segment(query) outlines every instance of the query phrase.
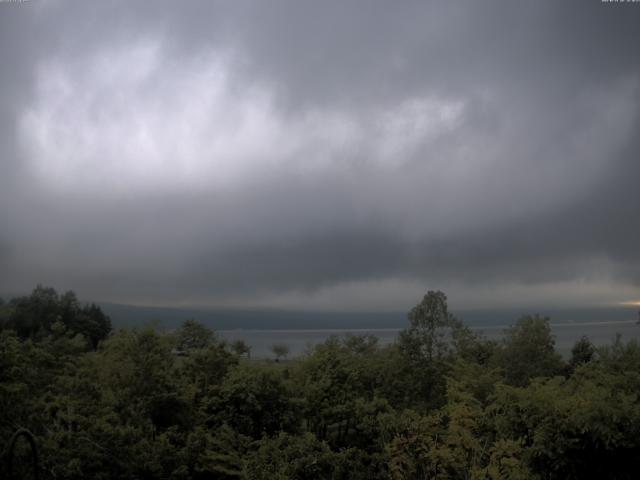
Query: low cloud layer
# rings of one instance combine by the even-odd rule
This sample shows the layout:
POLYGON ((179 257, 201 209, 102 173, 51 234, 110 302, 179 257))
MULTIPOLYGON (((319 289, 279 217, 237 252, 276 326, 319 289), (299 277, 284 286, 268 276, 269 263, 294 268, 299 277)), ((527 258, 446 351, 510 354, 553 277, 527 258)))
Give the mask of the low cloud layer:
POLYGON ((93 5, 35 2, 0 4, 1 91, 0 96, 0 292, 22 292, 39 282, 76 290, 84 298, 151 304, 267 306, 321 309, 406 309, 429 288, 445 289, 458 307, 610 304, 640 298, 640 198, 637 191, 640 174, 640 63, 637 59, 639 8, 634 4, 532 2, 528 5, 499 2, 406 5, 287 2, 168 3, 152 8, 130 2, 93 5))

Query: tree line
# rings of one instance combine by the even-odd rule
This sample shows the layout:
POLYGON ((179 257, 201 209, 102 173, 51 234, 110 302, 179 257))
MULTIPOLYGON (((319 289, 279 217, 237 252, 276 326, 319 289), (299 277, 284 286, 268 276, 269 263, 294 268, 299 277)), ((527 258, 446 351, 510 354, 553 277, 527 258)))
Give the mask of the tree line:
MULTIPOLYGON (((449 313, 445 294, 431 291, 408 313, 408 324, 393 344, 381 347, 374 336, 333 337, 298 358, 284 362, 251 359, 245 344, 228 344, 204 325, 191 320, 172 333, 149 328, 112 330, 108 317, 95 305, 81 305, 71 291, 59 296, 52 288, 37 287, 31 295, 0 304, 0 439, 8 439, 17 428, 27 428, 35 435, 39 450, 41 478, 82 479, 530 479, 635 478, 640 462, 640 347, 635 340, 596 347, 586 337, 577 342, 566 361, 555 350, 548 317, 526 316, 516 321, 500 341, 489 341, 474 333, 449 313)), ((0 464, 0 477, 6 478, 6 464, 0 464)), ((17 460, 28 453, 17 449, 17 460)))

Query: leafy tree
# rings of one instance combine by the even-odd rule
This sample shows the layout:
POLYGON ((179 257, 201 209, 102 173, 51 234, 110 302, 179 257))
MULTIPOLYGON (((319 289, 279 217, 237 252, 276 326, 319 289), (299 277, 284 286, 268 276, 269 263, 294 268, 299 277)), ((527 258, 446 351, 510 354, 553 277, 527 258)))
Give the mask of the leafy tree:
POLYGON ((230 369, 238 363, 237 357, 226 349, 226 345, 222 343, 217 342, 194 352, 185 359, 182 365, 181 369, 184 374, 184 378, 187 382, 186 388, 190 386, 196 389, 198 399, 202 398, 209 392, 210 388, 220 385, 230 369))
POLYGON ((38 285, 29 296, 21 297, 12 300, 10 308, 4 312, 5 318, 0 324, 15 330, 21 338, 31 338, 39 340, 53 333, 53 325, 60 322, 71 335, 80 334, 89 342, 89 346, 95 350, 99 342, 107 337, 111 330, 111 322, 108 316, 103 313, 99 306, 92 304, 84 307, 79 303, 74 292, 70 290, 59 296, 54 288, 38 285))
POLYGON ((402 355, 398 360, 398 378, 405 378, 408 404, 426 410, 438 407, 445 401, 445 376, 448 369, 448 362, 453 354, 460 350, 471 352, 476 337, 449 313, 446 295, 440 291, 429 291, 418 305, 412 308, 408 315, 410 326, 399 333, 398 348, 402 355))
POLYGON ((571 351, 571 356, 568 363, 569 372, 573 372, 578 366, 590 362, 595 358, 596 352, 595 347, 586 336, 582 336, 574 345, 571 351))
POLYGON ((187 351, 204 348, 210 345, 215 339, 215 333, 203 324, 192 319, 184 321, 180 328, 176 332, 176 348, 183 351, 187 351))
POLYGON ((301 386, 304 399, 303 406, 307 429, 314 433, 319 439, 325 440, 335 449, 358 447, 382 450, 382 446, 377 440, 377 416, 391 410, 389 402, 379 394, 381 383, 385 380, 379 375, 380 367, 384 361, 374 344, 370 344, 367 337, 358 338, 350 336, 342 340, 335 337, 330 338, 323 344, 317 345, 311 355, 303 361, 295 375, 301 386), (366 344, 370 346, 364 349, 359 347, 366 344))
MULTIPOLYGON (((370 336, 331 337, 303 357, 279 366, 270 361, 239 362, 246 345, 227 345, 201 324, 188 322, 179 332, 165 333, 149 327, 110 333, 110 322, 95 305, 82 305, 71 291, 58 296, 55 290, 38 286, 33 294, 0 306, 0 438, 8 438, 18 426, 30 429, 37 438, 44 478, 195 479, 325 478, 362 480, 390 478, 481 479, 570 479, 593 478, 632 479, 640 468, 640 343, 617 338, 610 346, 595 348, 585 337, 575 344, 567 367, 555 351, 548 319, 534 316, 520 319, 499 342, 484 341, 449 314, 444 294, 430 291, 410 315, 410 325, 397 343, 382 347, 370 336), (174 350, 179 337, 189 355, 177 356, 174 350)), ((0 479, 8 476, 0 462, 0 479)))
POLYGON ((523 458, 533 473, 543 478, 557 479, 604 478, 633 479, 640 465, 637 452, 640 447, 640 408, 637 403, 637 392, 630 392, 618 376, 596 364, 582 365, 571 378, 536 379, 526 388, 503 386, 497 389, 496 398, 490 409, 490 415, 496 415, 496 433, 499 438, 523 442, 523 458))
POLYGON ((640 374, 640 344, 637 339, 632 339, 626 343, 622 341, 621 336, 618 334, 612 344, 608 346, 603 346, 597 349, 597 357, 600 363, 606 368, 614 373, 623 375, 628 374, 640 374))
POLYGON ((13 313, 10 320, 10 328, 14 328, 21 338, 40 338, 46 335, 55 321, 60 318, 60 312, 58 295, 54 288, 38 285, 32 292, 30 296, 20 297, 12 301, 13 307, 13 313))
POLYGON ((205 411, 209 414, 208 424, 214 426, 226 423, 239 433, 257 439, 265 435, 273 435, 280 431, 295 432, 298 428, 300 422, 297 405, 293 397, 291 389, 283 379, 281 372, 264 366, 253 366, 240 364, 229 372, 221 386, 210 394, 205 411))
POLYGON ((353 413, 358 395, 370 396, 373 392, 364 392, 360 387, 359 370, 356 363, 354 355, 344 348, 337 337, 331 337, 325 343, 316 346, 313 353, 301 366, 299 373, 305 400, 304 407, 304 414, 308 429, 313 432, 319 439, 324 440, 330 439, 334 440, 341 439, 345 432, 350 429, 349 421, 353 420, 353 413))
POLYGON ((207 479, 211 478, 222 479, 238 479, 243 478, 242 470, 254 441, 249 437, 240 434, 225 423, 212 434, 199 427, 188 437, 187 446, 190 462, 193 466, 188 467, 193 479, 207 479))
POLYGON ((481 470, 477 476, 478 479, 502 480, 529 480, 536 477, 532 474, 523 458, 525 455, 525 450, 519 440, 513 440, 497 439, 489 450, 489 461, 485 468, 481 470))
POLYGON ((522 317, 515 325, 505 331, 502 348, 498 353, 499 365, 504 369, 506 382, 512 385, 524 386, 534 377, 545 377, 560 374, 563 368, 563 363, 561 357, 554 349, 555 341, 549 323, 549 318, 535 315, 522 317))
POLYGON ((90 305, 82 307, 78 313, 76 319, 76 327, 75 331, 84 335, 88 340, 93 350, 97 349, 99 342, 107 338, 112 328, 110 318, 104 314, 100 307, 92 303, 90 305))
POLYGON ((12 329, 13 325, 11 320, 13 315, 13 309, 14 309, 13 305, 5 303, 1 303, 0 306, 0 330, 12 329))
POLYGON ((245 342, 242 340, 237 340, 233 342, 230 344, 232 351, 234 351, 238 356, 242 356, 246 354, 249 359, 250 357, 251 351, 251 347, 245 342))
POLYGON ((408 328, 402 331, 399 338, 400 344, 410 355, 423 357, 430 361, 436 357, 440 357, 447 351, 446 328, 451 326, 453 316, 448 312, 447 297, 442 291, 429 291, 420 303, 411 309, 408 315, 410 324, 408 328))
POLYGON ((344 346, 353 353, 362 355, 367 354, 372 354, 376 352, 378 348, 378 337, 371 335, 359 335, 347 334, 343 341, 344 346))
POLYGON ((437 478, 448 479, 469 477, 469 460, 478 448, 478 439, 473 435, 478 413, 477 405, 472 409, 452 405, 448 407, 453 418, 447 417, 447 411, 433 412, 425 417, 406 410, 396 422, 396 433, 387 445, 387 452, 389 456, 389 467, 392 478, 402 479, 407 478, 437 478))
POLYGON ((119 331, 106 342, 104 348, 104 362, 100 373, 105 383, 111 390, 116 399, 116 408, 128 421, 141 425, 148 425, 152 428, 151 433, 155 435, 155 429, 177 424, 187 424, 189 415, 187 403, 182 395, 187 393, 177 391, 176 382, 172 377, 174 369, 174 358, 171 354, 169 340, 161 336, 149 327, 139 330, 119 331))
POLYGON ((38 348, 30 341, 21 341, 13 331, 1 331, 0 336, 0 428, 9 426, 8 430, 3 431, 3 438, 8 438, 18 426, 27 424, 32 403, 39 389, 46 386, 51 380, 51 376, 46 373, 47 366, 55 361, 48 353, 38 348))
POLYGON ((285 433, 281 433, 273 438, 263 438, 260 442, 257 450, 247 457, 244 467, 244 478, 254 480, 323 479, 333 479, 333 475, 335 456, 326 443, 320 441, 314 436, 308 433, 296 436, 285 433))
POLYGON ((278 361, 282 358, 286 358, 289 355, 290 351, 289 346, 285 344, 274 344, 271 348, 272 351, 276 357, 276 361, 278 361))
POLYGON ((146 432, 140 431, 131 425, 125 425, 118 413, 118 406, 110 390, 98 380, 102 364, 99 354, 89 356, 85 354, 77 359, 75 368, 56 377, 37 404, 38 416, 38 424, 46 427, 46 434, 39 438, 40 449, 45 469, 51 472, 54 477, 69 479, 95 478, 99 479, 118 478, 132 478, 140 448, 149 449, 146 445, 146 432))

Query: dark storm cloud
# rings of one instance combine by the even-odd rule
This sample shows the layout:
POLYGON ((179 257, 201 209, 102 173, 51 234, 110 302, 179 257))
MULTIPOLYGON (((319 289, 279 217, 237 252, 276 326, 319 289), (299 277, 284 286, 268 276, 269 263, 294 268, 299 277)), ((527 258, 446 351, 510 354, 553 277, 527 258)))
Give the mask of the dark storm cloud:
POLYGON ((403 284, 411 296, 423 288, 447 287, 460 295, 481 292, 491 301, 504 302, 513 285, 542 289, 555 285, 557 297, 586 302, 597 287, 605 289, 599 300, 620 301, 639 292, 640 241, 639 152, 640 63, 637 59, 639 7, 595 2, 446 2, 391 5, 386 2, 195 2, 78 4, 29 2, 0 5, 0 57, 3 61, 0 124, 3 173, 0 177, 0 289, 13 292, 43 282, 78 290, 81 295, 113 300, 161 303, 181 302, 298 305, 366 307, 368 296, 388 295, 387 305, 404 305, 403 284))

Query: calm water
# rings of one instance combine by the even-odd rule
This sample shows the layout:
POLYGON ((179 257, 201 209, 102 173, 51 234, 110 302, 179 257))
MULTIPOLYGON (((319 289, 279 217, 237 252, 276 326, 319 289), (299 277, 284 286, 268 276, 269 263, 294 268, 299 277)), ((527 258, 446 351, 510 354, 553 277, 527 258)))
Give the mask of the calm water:
MULTIPOLYGON (((271 346, 275 344, 286 344, 290 349, 290 357, 300 356, 312 346, 323 342, 333 335, 342 336, 348 334, 362 335, 369 334, 378 337, 380 345, 384 345, 394 342, 400 329, 390 328, 388 329, 318 329, 310 330, 306 329, 286 330, 222 330, 218 331, 221 337, 230 341, 241 339, 251 346, 253 357, 272 357, 271 346)), ((615 338, 618 333, 622 335, 623 340, 640 339, 640 326, 634 321, 613 321, 611 322, 595 322, 552 324, 552 330, 556 340, 556 349, 561 353, 566 356, 574 344, 581 336, 586 335, 595 345, 603 345, 610 344, 615 338)), ((482 333, 486 339, 500 339, 507 324, 496 326, 472 327, 474 331, 482 333)))

